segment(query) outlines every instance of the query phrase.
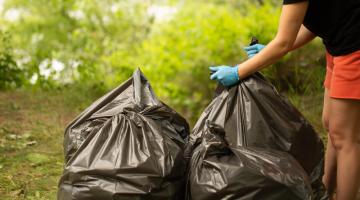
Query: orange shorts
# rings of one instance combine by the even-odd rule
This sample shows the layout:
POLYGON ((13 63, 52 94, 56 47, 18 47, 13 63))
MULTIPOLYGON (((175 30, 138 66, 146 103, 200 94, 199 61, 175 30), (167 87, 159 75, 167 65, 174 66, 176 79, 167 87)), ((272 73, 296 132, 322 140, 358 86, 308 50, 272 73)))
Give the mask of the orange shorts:
POLYGON ((360 50, 343 56, 333 56, 326 52, 326 58, 327 64, 326 75, 324 85, 329 91, 329 96, 335 98, 355 99, 360 100, 360 50))

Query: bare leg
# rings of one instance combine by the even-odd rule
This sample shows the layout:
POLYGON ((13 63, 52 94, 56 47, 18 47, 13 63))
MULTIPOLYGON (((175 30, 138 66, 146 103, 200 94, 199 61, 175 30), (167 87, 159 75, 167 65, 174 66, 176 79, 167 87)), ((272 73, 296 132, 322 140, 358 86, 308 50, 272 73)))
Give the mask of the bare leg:
MULTIPOLYGON (((334 194, 336 187, 336 152, 334 148, 330 138, 328 134, 328 140, 326 148, 325 159, 325 169, 323 178, 323 182, 325 186, 328 191, 330 197, 332 197, 334 194)), ((329 132, 329 124, 330 104, 330 100, 329 93, 328 89, 325 89, 324 98, 324 103, 322 117, 323 124, 326 131, 327 132, 329 132)))
MULTIPOLYGON (((330 197, 332 197, 335 191, 336 187, 336 176, 337 170, 336 161, 337 163, 336 153, 331 141, 330 137, 328 136, 327 148, 325 156, 325 167, 323 179, 323 182, 325 186, 328 191, 330 197)), ((330 98, 328 95, 328 89, 325 89, 324 98, 324 103, 323 108, 322 119, 324 127, 327 132, 329 131, 329 124, 330 98)))
POLYGON ((340 99, 331 98, 330 101, 329 130, 329 134, 334 148, 336 152, 337 160, 337 189, 336 196, 337 200, 355 200, 360 184, 360 100, 340 99))
POLYGON ((325 169, 323 178, 323 182, 328 192, 330 197, 333 197, 334 193, 336 189, 337 169, 337 159, 336 152, 331 141, 330 137, 328 135, 328 140, 326 153, 325 158, 325 169))

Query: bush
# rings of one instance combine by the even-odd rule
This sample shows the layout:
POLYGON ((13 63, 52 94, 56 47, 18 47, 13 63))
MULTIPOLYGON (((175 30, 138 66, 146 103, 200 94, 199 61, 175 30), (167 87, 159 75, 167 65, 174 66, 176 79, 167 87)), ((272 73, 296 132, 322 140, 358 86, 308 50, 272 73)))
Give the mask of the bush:
POLYGON ((199 4, 194 3, 185 7, 169 22, 158 25, 133 53, 124 56, 120 56, 124 53, 118 52, 109 58, 110 62, 114 64, 114 68, 118 69, 117 77, 122 77, 123 71, 130 72, 135 68, 140 67, 150 80, 157 94, 164 100, 179 110, 180 112, 193 121, 198 115, 212 97, 214 88, 216 83, 209 80, 209 71, 207 67, 222 64, 235 64, 244 57, 241 48, 245 45, 241 42, 249 39, 244 37, 245 33, 240 22, 241 16, 239 12, 230 12, 226 6, 217 6, 205 3, 199 4))
POLYGON ((7 11, 18 12, 19 16, 17 20, 8 20, 0 19, 0 21, 6 30, 13 36, 14 41, 13 46, 17 50, 15 56, 17 61, 21 60, 23 69, 28 73, 30 77, 35 76, 37 78, 34 84, 42 88, 49 89, 71 82, 93 82, 102 81, 111 70, 103 58, 115 51, 121 49, 126 49, 139 42, 146 36, 148 27, 151 24, 145 13, 147 6, 142 3, 134 3, 129 1, 107 0, 105 2, 92 0, 71 0, 67 1, 51 0, 40 0, 32 2, 25 0, 6 0, 4 3, 4 17, 7 11), (61 63, 64 69, 58 70, 53 70, 53 62, 61 63), (47 70, 49 74, 42 73, 47 70))
POLYGON ((24 71, 19 68, 13 56, 13 52, 11 44, 11 39, 10 35, 6 32, 4 32, 0 31, 0 90, 11 89, 19 87, 23 85, 25 81, 24 75, 24 71))
MULTIPOLYGON (((13 55, 8 49, 6 54, 6 76, 0 78, 0 80, 16 88, 23 80, 23 74, 27 75, 26 81, 34 74, 38 75, 37 85, 44 89, 71 86, 84 88, 79 91, 95 91, 100 94, 126 80, 137 67, 141 68, 149 79, 159 97, 179 111, 193 123, 212 97, 216 82, 209 80, 209 66, 222 65, 235 65, 247 59, 242 48, 248 45, 252 36, 256 36, 262 44, 266 44, 276 35, 281 5, 273 0, 245 1, 203 0, 192 2, 187 0, 182 4, 170 3, 179 10, 171 19, 158 22, 146 14, 150 4, 136 3, 128 1, 107 0, 105 4, 94 0, 64 1, 41 1, 32 4, 24 0, 5 1, 8 5, 26 10, 27 17, 19 21, 5 23, 14 38, 14 46, 20 54, 13 55), (51 74, 48 78, 42 75, 39 68, 45 60, 57 60, 63 63, 66 68, 59 74, 51 74), (16 67, 16 61, 28 58, 23 68, 16 67)), ((321 91, 324 72, 324 63, 322 45, 318 40, 296 53, 291 53, 272 67, 267 68, 262 71, 281 91, 289 91, 295 93, 308 93, 321 91)))
MULTIPOLYGON (((267 1, 262 4, 256 4, 244 3, 241 9, 230 6, 225 3, 188 3, 169 21, 154 27, 148 37, 132 51, 118 51, 108 57, 108 61, 115 71, 114 80, 110 85, 124 80, 124 75, 129 76, 136 67, 141 67, 150 80, 156 92, 162 99, 170 104, 193 122, 208 103, 212 97, 216 82, 209 80, 209 66, 220 65, 234 65, 246 59, 243 47, 248 45, 252 36, 256 36, 262 43, 266 44, 275 36, 281 7, 276 7, 272 2, 267 1)), ((261 72, 284 91, 289 90, 303 92, 312 89, 313 81, 321 80, 317 77, 322 72, 318 66, 318 53, 313 52, 318 50, 320 45, 317 41, 310 47, 305 48, 299 53, 291 54, 273 67, 267 68, 261 72), (312 69, 309 77, 309 69, 312 69)))

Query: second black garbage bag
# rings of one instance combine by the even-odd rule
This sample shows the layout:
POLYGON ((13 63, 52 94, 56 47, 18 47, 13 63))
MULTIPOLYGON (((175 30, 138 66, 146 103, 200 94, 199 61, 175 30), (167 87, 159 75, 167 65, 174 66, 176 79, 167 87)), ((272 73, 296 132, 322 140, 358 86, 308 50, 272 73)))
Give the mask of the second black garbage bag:
POLYGON ((185 139, 189 133, 189 127, 185 119, 169 107, 157 99, 149 83, 141 72, 137 70, 130 79, 95 102, 75 119, 66 129, 64 143, 65 164, 64 171, 59 184, 58 195, 58 200, 140 200, 144 199, 148 200, 157 199, 182 200, 184 195, 185 172, 186 168, 183 152, 185 144, 185 139))
POLYGON ((324 145, 313 128, 288 100, 279 94, 275 89, 259 72, 241 81, 238 85, 228 88, 220 88, 217 95, 201 115, 192 132, 185 154, 189 162, 189 166, 186 199, 197 200, 223 200, 227 199, 246 200, 256 200, 260 199, 273 200, 326 200, 328 196, 322 182, 324 145))

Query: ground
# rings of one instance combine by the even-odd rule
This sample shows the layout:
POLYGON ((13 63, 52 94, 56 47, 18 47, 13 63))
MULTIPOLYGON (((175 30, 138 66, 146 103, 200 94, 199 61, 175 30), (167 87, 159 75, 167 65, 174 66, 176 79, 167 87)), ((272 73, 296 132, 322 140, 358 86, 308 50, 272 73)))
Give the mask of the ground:
POLYGON ((0 92, 0 199, 4 200, 27 199, 34 199, 38 200, 43 199, 55 199, 57 188, 57 182, 62 172, 63 160, 62 144, 64 128, 80 111, 79 107, 70 102, 70 99, 64 97, 65 93, 60 92, 56 93, 28 92, 0 92))
MULTIPOLYGON (((65 91, 51 92, 46 92, 34 91, 32 92, 17 91, 13 92, 0 92, 0 200, 32 199, 41 200, 49 200, 56 199, 57 185, 62 172, 63 162, 63 150, 62 146, 64 129, 80 111, 86 107, 96 97, 85 98, 77 96, 72 92, 65 91)), ((304 114, 323 136, 323 131, 320 120, 322 103, 322 94, 305 96, 291 95, 291 100, 304 114)))

